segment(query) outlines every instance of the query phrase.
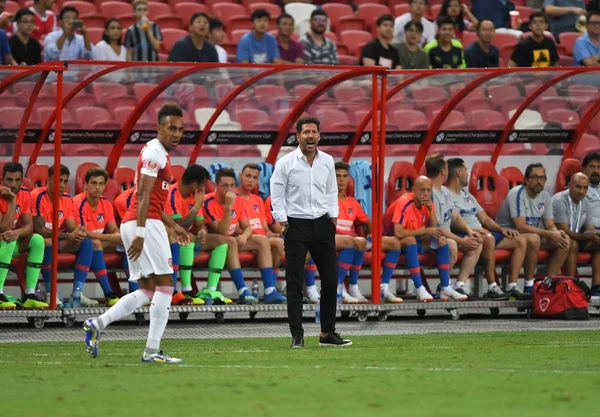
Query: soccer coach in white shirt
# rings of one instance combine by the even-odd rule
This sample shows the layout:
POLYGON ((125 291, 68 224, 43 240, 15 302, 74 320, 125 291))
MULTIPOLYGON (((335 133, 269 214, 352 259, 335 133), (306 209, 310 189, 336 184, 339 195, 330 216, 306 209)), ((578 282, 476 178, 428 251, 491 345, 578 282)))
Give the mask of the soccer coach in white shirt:
POLYGON ((288 317, 292 338, 291 348, 300 348, 304 347, 302 322, 304 270, 307 251, 311 253, 321 277, 321 323, 320 346, 349 346, 353 342, 342 338, 335 331, 337 276, 335 237, 338 212, 337 184, 333 157, 317 149, 320 138, 319 118, 309 116, 300 118, 296 124, 296 136, 299 143, 299 147, 278 161, 270 181, 272 213, 274 218, 281 223, 283 235, 285 240, 288 317))

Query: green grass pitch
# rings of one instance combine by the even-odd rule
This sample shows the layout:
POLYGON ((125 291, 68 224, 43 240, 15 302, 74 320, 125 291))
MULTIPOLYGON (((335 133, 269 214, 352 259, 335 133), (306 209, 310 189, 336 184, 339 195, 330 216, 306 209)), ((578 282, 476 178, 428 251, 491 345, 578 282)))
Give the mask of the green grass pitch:
POLYGON ((100 342, 100 358, 89 359, 82 343, 38 343, 0 344, 1 405, 10 415, 59 417, 211 416, 295 416, 310 417, 365 416, 556 417, 597 415, 600 384, 600 332, 586 331, 534 332, 351 337, 355 346, 344 348, 319 348, 315 337, 305 338, 305 349, 290 350, 288 338, 196 340, 164 340, 165 351, 186 361, 183 366, 140 363, 144 342, 100 342))

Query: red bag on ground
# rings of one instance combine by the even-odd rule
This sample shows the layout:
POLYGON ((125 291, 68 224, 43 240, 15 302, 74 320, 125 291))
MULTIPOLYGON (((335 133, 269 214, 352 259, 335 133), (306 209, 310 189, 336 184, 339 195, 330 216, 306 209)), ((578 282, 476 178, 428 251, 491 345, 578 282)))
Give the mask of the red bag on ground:
POLYGON ((588 302, 590 292, 589 288, 585 283, 570 277, 555 277, 535 281, 533 289, 532 299, 534 315, 538 317, 571 320, 585 320, 589 319, 588 302))

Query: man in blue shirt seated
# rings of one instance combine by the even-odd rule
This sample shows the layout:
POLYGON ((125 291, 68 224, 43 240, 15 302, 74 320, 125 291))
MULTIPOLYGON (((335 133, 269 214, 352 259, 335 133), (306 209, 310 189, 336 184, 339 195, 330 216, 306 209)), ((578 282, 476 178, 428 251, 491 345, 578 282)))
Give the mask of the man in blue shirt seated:
POLYGON ((253 63, 257 64, 278 63, 282 63, 275 37, 268 33, 271 17, 269 13, 263 9, 257 9, 251 14, 252 30, 244 35, 238 43, 237 50, 237 63, 253 63))
POLYGON ((465 48, 464 53, 466 64, 468 68, 478 68, 499 67, 499 51, 495 46, 491 44, 495 35, 495 27, 493 22, 488 19, 483 19, 477 23, 476 27, 477 31, 478 40, 472 43, 465 48))
POLYGON ((492 21, 496 28, 509 28, 509 4, 508 0, 471 0, 471 6, 472 12, 478 20, 488 19, 492 21))
POLYGON ((61 29, 47 35, 44 41, 44 61, 65 60, 91 59, 93 47, 87 35, 87 29, 79 18, 79 14, 77 9, 68 5, 62 9, 59 14, 59 18, 61 29), (74 33, 79 28, 81 34, 74 33))
POLYGON ((582 36, 576 40, 573 50, 574 61, 576 66, 596 66, 600 65, 600 11, 593 10, 588 13, 586 26, 587 28, 587 34, 582 36))
POLYGON ((13 59, 11 50, 6 32, 4 30, 0 30, 0 65, 17 65, 16 61, 13 59))

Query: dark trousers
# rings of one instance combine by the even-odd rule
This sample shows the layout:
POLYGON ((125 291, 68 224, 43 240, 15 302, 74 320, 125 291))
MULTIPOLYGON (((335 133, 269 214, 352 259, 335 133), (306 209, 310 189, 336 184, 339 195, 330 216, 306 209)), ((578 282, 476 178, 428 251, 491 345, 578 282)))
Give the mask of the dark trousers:
POLYGON ((319 272, 321 280, 321 331, 326 334, 335 330, 335 321, 337 297, 337 267, 335 243, 336 227, 327 215, 314 220, 306 219, 288 218, 288 227, 285 236, 287 298, 288 319, 292 336, 303 337, 302 317, 303 307, 303 290, 305 278, 304 272, 307 250, 311 254, 319 272))

